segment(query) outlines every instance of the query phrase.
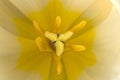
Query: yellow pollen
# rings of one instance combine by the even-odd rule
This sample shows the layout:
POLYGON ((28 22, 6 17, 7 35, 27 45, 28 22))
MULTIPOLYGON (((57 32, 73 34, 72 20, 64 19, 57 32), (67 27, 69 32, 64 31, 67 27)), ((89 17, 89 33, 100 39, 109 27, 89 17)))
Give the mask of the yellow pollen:
POLYGON ((61 16, 57 16, 55 21, 57 29, 57 32, 59 32, 61 24, 61 16))
POLYGON ((71 48, 75 51, 85 51, 86 49, 86 47, 82 45, 70 45, 71 48))
POLYGON ((71 29, 70 31, 75 32, 76 32, 84 27, 87 23, 87 22, 88 21, 84 20, 82 21, 71 29))

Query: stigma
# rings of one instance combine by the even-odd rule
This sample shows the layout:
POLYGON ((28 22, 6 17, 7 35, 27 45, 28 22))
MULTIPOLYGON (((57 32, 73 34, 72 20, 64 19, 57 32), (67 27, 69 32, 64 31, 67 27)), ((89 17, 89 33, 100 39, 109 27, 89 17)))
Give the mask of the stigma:
POLYGON ((70 31, 63 34, 59 34, 59 37, 58 34, 53 33, 46 31, 45 34, 46 38, 47 38, 52 42, 54 42, 54 46, 56 50, 56 54, 57 56, 61 56, 64 51, 64 42, 71 38, 73 34, 73 32, 70 32, 70 31))

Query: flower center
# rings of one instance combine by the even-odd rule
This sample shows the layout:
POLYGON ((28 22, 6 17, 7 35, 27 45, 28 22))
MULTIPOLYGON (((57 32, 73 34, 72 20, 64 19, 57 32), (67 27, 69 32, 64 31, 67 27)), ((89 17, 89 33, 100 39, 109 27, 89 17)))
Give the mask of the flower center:
MULTIPOLYGON (((60 33, 61 19, 60 15, 59 17, 58 15, 55 20, 56 28, 57 33, 53 33, 48 31, 45 31, 41 29, 36 21, 33 21, 33 25, 38 33, 39 35, 35 40, 35 41, 37 45, 40 50, 44 50, 46 51, 48 50, 46 46, 44 45, 48 45, 49 47, 49 41, 51 44, 50 48, 51 47, 56 51, 57 61, 57 65, 58 65, 57 69, 57 73, 58 75, 62 72, 62 68, 61 57, 62 53, 64 52, 65 42, 71 38, 74 34, 74 32, 76 32, 83 28, 86 24, 87 22, 84 20, 82 21, 78 24, 73 27, 73 28, 66 32, 61 34, 57 34, 60 33)), ((69 46, 72 50, 79 51, 84 51, 86 48, 82 45, 69 45, 69 46)))
POLYGON ((71 38, 73 34, 73 32, 69 31, 63 34, 58 34, 52 33, 47 31, 46 33, 45 31, 45 34, 46 38, 47 38, 52 42, 54 47, 55 47, 56 51, 56 55, 59 56, 61 56, 62 52, 63 54, 64 48, 64 42, 71 38))

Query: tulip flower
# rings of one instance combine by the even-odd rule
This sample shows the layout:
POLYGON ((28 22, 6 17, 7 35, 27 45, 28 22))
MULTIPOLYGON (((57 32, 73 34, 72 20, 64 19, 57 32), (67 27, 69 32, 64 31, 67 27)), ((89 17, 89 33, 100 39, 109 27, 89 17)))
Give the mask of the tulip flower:
POLYGON ((119 20, 120 22, 120 14, 113 1, 107 0, 0 0, 0 40, 0 80, 118 80, 120 73, 120 54, 119 56, 120 48, 120 40, 119 33, 120 25, 119 20))

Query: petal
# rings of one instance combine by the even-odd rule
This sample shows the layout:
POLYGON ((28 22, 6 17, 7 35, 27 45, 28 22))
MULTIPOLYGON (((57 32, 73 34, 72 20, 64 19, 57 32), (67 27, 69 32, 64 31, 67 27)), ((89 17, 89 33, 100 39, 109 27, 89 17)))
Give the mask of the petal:
POLYGON ((11 34, 0 27, 0 80, 27 80, 27 79, 31 80, 35 79, 33 80, 40 80, 40 77, 35 73, 24 72, 17 70, 16 69, 16 62, 18 57, 20 53, 20 45, 17 39, 17 37, 12 34, 11 34))
POLYGON ((62 2, 64 7, 68 10, 77 11, 78 12, 82 12, 86 10, 95 0, 61 0, 61 2, 62 2))
POLYGON ((96 56, 97 61, 96 65, 86 71, 87 72, 89 76, 93 77, 93 79, 102 80, 118 80, 114 78, 117 78, 120 74, 120 68, 119 70, 120 64, 120 53, 119 55, 120 49, 120 30, 119 32, 120 28, 120 22, 119 24, 120 19, 120 15, 118 11, 117 11, 115 7, 112 10, 112 11, 109 16, 108 19, 107 19, 100 25, 95 29, 96 35, 94 45, 94 53, 96 56))
POLYGON ((21 54, 20 54, 16 64, 17 66, 16 68, 21 71, 33 73, 36 73, 40 75, 43 80, 48 80, 49 76, 49 72, 51 63, 51 56, 49 52, 40 52, 40 51, 36 44, 34 40, 31 40, 23 38, 19 38, 18 40, 20 41, 22 49, 21 54))
POLYGON ((58 61, 57 63, 57 58, 55 54, 52 58, 52 61, 50 71, 49 79, 52 80, 68 80, 66 72, 65 67, 62 61, 62 74, 61 72, 58 76, 57 74, 58 73, 57 70, 58 63, 57 65, 58 61))
POLYGON ((87 51, 86 53, 74 52, 70 51, 70 52, 64 54, 63 59, 65 67, 66 74, 68 78, 68 80, 76 80, 80 77, 78 76, 81 75, 85 69, 91 67, 89 66, 93 66, 96 62, 95 55, 91 52, 89 50, 89 54, 87 51))
POLYGON ((120 1, 118 0, 111 0, 111 1, 114 5, 116 8, 116 10, 117 8, 120 14, 120 1))
MULTIPOLYGON (((72 24, 74 20, 78 17, 80 13, 69 10, 66 10, 63 5, 61 1, 62 0, 53 0, 45 1, 45 2, 42 0, 37 0, 37 1, 32 0, 29 1, 25 0, 19 1, 21 0, 11 0, 12 3, 18 8, 22 11, 24 11, 24 12, 26 15, 28 17, 32 20, 36 20, 39 24, 41 28, 47 31, 55 32, 56 28, 55 21, 56 17, 59 16, 61 17, 61 28, 60 26, 61 32, 65 32, 65 29, 71 25, 71 22, 72 24), (39 10, 38 8, 32 9, 31 7, 28 6, 32 6, 33 3, 38 4, 41 4, 38 6, 41 6, 39 10), (29 11, 28 12, 25 10, 22 10, 24 6, 25 6, 25 9, 28 8, 29 11), (39 2, 37 3, 36 2, 37 2, 38 1, 39 2), (22 5, 23 7, 21 7, 22 5), (30 4, 27 4, 28 3, 30 4)), ((33 7, 34 8, 34 4, 33 7)))
POLYGON ((0 13, 0 25, 8 31, 14 33, 16 35, 17 35, 28 38, 32 38, 32 39, 36 37, 37 33, 36 35, 35 30, 32 25, 32 22, 28 19, 15 8, 8 0, 6 0, 2 1, 4 0, 0 0, 0 8, 1 6, 0 13))
MULTIPOLYGON (((111 58, 114 57, 118 55, 119 56, 120 46, 119 48, 120 42, 120 35, 119 37, 120 30, 119 32, 120 26, 120 22, 119 24, 120 19, 120 15, 118 11, 114 8, 113 8, 111 13, 107 20, 99 26, 97 27, 95 33, 96 31, 96 35, 94 44, 94 48, 97 55, 99 55, 98 59, 99 58, 102 58, 103 56, 103 59, 99 59, 105 62, 105 61, 109 61, 105 64, 109 64, 108 62, 112 63, 114 60, 115 59, 111 58), (111 59, 112 61, 109 60, 111 59), (103 54, 100 54, 101 53, 103 54), (104 58, 105 57, 107 58, 104 58), (104 59, 106 60, 103 60, 104 59)), ((116 58, 115 60, 116 61, 116 58)))
POLYGON ((112 6, 111 2, 109 1, 111 0, 95 0, 86 10, 82 12, 82 13, 77 19, 72 25, 70 25, 72 26, 67 29, 69 30, 74 26, 80 23, 81 21, 86 20, 87 22, 86 26, 81 29, 77 32, 76 31, 76 35, 74 35, 74 37, 78 36, 82 33, 99 24, 105 20, 109 14, 111 10, 112 6))
POLYGON ((94 53, 93 48, 95 36, 95 31, 92 29, 87 32, 74 39, 71 40, 67 43, 65 44, 72 45, 70 44, 82 45, 87 48, 86 49, 85 51, 75 51, 70 48, 65 51, 67 52, 63 55, 65 55, 64 60, 65 65, 66 69, 65 67, 67 73, 67 77, 68 76, 70 80, 76 80, 78 79, 81 74, 82 76, 84 69, 85 71, 87 67, 88 69, 96 64, 96 57, 94 53))
POLYGON ((32 12, 30 11, 35 11, 40 10, 44 7, 45 7, 48 2, 48 0, 10 0, 10 2, 11 2, 23 13, 27 16, 28 16, 28 13, 32 12))
POLYGON ((17 37, 16 37, 3 29, 0 27, 0 56, 6 56, 18 54, 16 53, 20 51, 20 45, 17 39, 17 37))

